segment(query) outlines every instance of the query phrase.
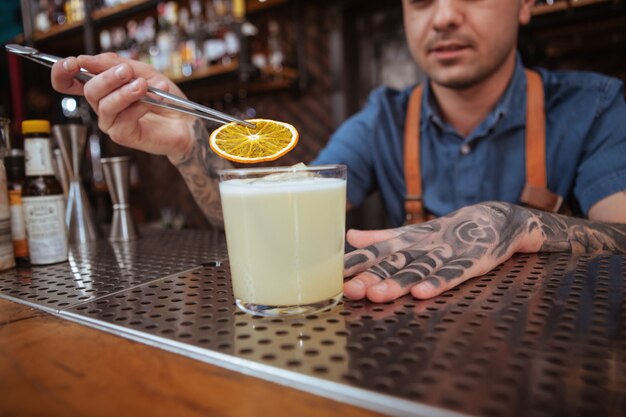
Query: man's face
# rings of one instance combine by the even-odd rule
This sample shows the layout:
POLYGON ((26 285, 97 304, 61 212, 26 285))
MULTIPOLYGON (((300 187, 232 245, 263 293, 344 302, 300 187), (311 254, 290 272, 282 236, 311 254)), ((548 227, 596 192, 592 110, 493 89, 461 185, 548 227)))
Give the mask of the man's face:
POLYGON ((462 89, 470 87, 484 80, 497 71, 507 59, 511 59, 515 53, 519 24, 526 24, 530 18, 530 9, 535 0, 403 0, 405 30, 410 49, 415 59, 433 82, 449 88, 462 89))

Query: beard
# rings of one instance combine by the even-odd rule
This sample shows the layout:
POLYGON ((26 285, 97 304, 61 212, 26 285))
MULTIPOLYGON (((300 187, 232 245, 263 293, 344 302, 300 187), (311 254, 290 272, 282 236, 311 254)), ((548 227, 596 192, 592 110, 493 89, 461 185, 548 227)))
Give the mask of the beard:
POLYGON ((470 71, 463 68, 462 71, 456 71, 452 74, 449 74, 450 71, 442 70, 434 70, 431 72, 426 71, 431 81, 432 82, 446 88, 454 90, 466 90, 480 84, 491 76, 499 66, 489 66, 479 65, 470 71))
MULTIPOLYGON (((505 42, 500 45, 496 45, 491 48, 491 52, 482 56, 476 54, 466 62, 457 62, 453 61, 446 63, 437 62, 433 63, 426 60, 422 66, 422 70, 426 73, 432 82, 449 89, 458 90, 466 90, 480 84, 499 70, 515 50, 514 43, 505 42)), ((444 41, 454 41, 469 48, 475 49, 476 42, 467 37, 456 34, 453 36, 437 36, 429 40, 426 45, 427 51, 433 49, 437 43, 444 41)))

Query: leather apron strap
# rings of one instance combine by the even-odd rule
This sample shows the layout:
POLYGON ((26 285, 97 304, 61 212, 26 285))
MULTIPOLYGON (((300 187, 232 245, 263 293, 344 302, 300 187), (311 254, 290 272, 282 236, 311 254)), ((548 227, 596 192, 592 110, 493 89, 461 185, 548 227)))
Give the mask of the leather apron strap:
MULTIPOLYGON (((520 198, 521 202, 532 207, 554 212, 558 211, 562 203, 562 197, 553 193, 547 188, 545 118, 543 86, 540 75, 534 71, 526 70, 527 88, 527 104, 525 144, 526 148, 526 183, 520 198)), ((423 88, 418 85, 413 91, 408 101, 404 133, 404 169, 406 189, 405 204, 405 223, 410 224, 423 222, 435 218, 424 210, 422 195, 422 186, 420 162, 420 130, 421 108, 423 88)))
POLYGON ((525 70, 527 86, 526 129, 525 145, 526 149, 526 183, 519 198, 521 202, 531 207, 552 212, 558 212, 563 202, 562 197, 550 191, 547 187, 546 128, 543 83, 540 75, 536 71, 525 70))
POLYGON ((422 188, 420 158, 420 132, 421 110, 422 94, 423 90, 422 86, 417 86, 413 91, 409 99, 406 115, 404 134, 404 171, 406 188, 405 203, 405 223, 408 224, 420 223, 426 221, 422 198, 422 188))

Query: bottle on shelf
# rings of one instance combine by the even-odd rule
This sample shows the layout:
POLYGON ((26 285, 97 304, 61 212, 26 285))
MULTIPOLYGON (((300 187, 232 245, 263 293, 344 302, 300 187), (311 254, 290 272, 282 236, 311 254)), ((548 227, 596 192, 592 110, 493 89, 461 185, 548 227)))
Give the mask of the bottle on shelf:
POLYGON ((281 72, 283 68, 285 55, 281 44, 280 31, 279 26, 277 21, 273 20, 268 23, 268 59, 269 69, 277 73, 281 72))
POLYGON ((138 24, 135 20, 129 20, 126 25, 125 39, 122 48, 125 52, 126 56, 131 59, 137 60, 139 57, 139 42, 141 39, 141 33, 140 28, 138 24))
POLYGON ((68 260, 68 237, 65 219, 65 205, 62 187, 54 174, 50 133, 50 123, 45 120, 27 120, 22 122, 22 133, 24 138, 25 164, 25 180, 22 199, 29 246, 29 253, 30 263, 34 265, 42 265, 62 262, 68 260))
POLYGON ((51 10, 49 18, 53 25, 60 25, 64 24, 68 21, 67 16, 68 5, 71 3, 69 1, 61 0, 50 0, 50 4, 51 10))
POLYGON ((231 2, 228 0, 213 0, 213 4, 217 20, 221 23, 229 23, 230 17, 232 16, 231 11, 231 2))
POLYGON ((157 36, 158 60, 157 70, 164 72, 171 77, 176 78, 182 76, 181 67, 181 61, 180 52, 178 48, 179 40, 178 25, 178 4, 171 1, 167 3, 160 3, 158 6, 158 13, 159 31, 157 36))
POLYGON ((26 231, 22 199, 23 190, 25 178, 25 168, 24 151, 20 149, 9 149, 4 157, 4 161, 6 170, 8 187, 9 202, 11 214, 11 231, 14 255, 17 265, 22 266, 29 264, 28 241, 26 231))
POLYGON ((187 77, 191 76, 194 70, 196 49, 195 40, 192 31, 190 18, 188 9, 184 7, 180 9, 179 16, 180 33, 181 35, 179 46, 179 51, 181 59, 181 72, 183 76, 187 77))
POLYGON ((203 70, 206 66, 206 61, 204 55, 203 44, 207 35, 204 23, 202 19, 202 6, 200 0, 190 0, 190 6, 191 18, 188 30, 189 36, 194 40, 195 54, 195 61, 193 67, 197 70, 203 70))
POLYGON ((0 126, 2 142, 2 154, 0 158, 0 270, 4 270, 9 269, 15 266, 15 261, 11 231, 11 211, 9 202, 7 177, 3 159, 5 151, 9 142, 9 119, 0 118, 0 126))
POLYGON ((240 49, 240 45, 239 38, 235 32, 233 31, 232 24, 224 25, 224 31, 222 36, 224 41, 225 53, 221 61, 222 65, 227 65, 231 63, 236 58, 239 53, 240 49))
POLYGON ((154 20, 152 17, 148 17, 143 21, 138 23, 136 34, 137 60, 147 64, 152 65, 152 59, 150 51, 154 37, 154 20))
POLYGON ((125 27, 117 26, 111 29, 111 39, 113 51, 114 51, 119 55, 125 58, 130 58, 131 53, 130 50, 126 49, 127 43, 127 39, 125 27))
POLYGON ((50 17, 50 0, 39 0, 37 3, 36 10, 34 14, 33 25, 35 30, 43 32, 48 31, 50 28, 52 23, 50 17))
POLYGON ((79 22, 85 19, 85 7, 84 0, 53 0, 56 2, 65 3, 65 8, 64 12, 66 20, 69 23, 79 22))
POLYGON ((111 33, 108 29, 104 29, 100 31, 99 38, 100 48, 101 52, 108 52, 112 51, 112 38, 111 33))

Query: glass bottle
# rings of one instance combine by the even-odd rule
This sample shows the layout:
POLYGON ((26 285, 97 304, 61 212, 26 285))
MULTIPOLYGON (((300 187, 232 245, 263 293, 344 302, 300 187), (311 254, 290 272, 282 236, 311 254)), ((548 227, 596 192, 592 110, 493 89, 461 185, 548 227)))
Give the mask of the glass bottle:
POLYGON ((50 123, 45 120, 27 120, 22 122, 22 129, 26 162, 25 166, 26 176, 22 198, 29 245, 29 253, 30 263, 34 265, 41 265, 62 262, 68 260, 68 236, 65 221, 65 204, 61 185, 55 176, 52 161, 52 153, 50 135, 50 123))
POLYGON ((28 252, 28 245, 22 199, 23 189, 25 178, 25 170, 24 151, 20 149, 11 149, 4 155, 4 161, 6 170, 8 185, 8 192, 11 215, 11 230, 13 245, 15 259, 18 265, 26 265, 29 263, 28 252))
MULTIPOLYGON (((11 232, 11 213, 9 203, 7 178, 3 158, 0 156, 0 270, 4 270, 9 269, 15 266, 15 262, 11 232)), ((2 157, 9 142, 8 136, 9 128, 9 119, 0 118, 0 131, 2 150, 2 157)))
POLYGON ((270 69, 276 73, 280 73, 283 68, 284 58, 284 54, 281 43, 280 32, 279 26, 277 21, 273 20, 269 22, 268 50, 268 58, 270 69))

